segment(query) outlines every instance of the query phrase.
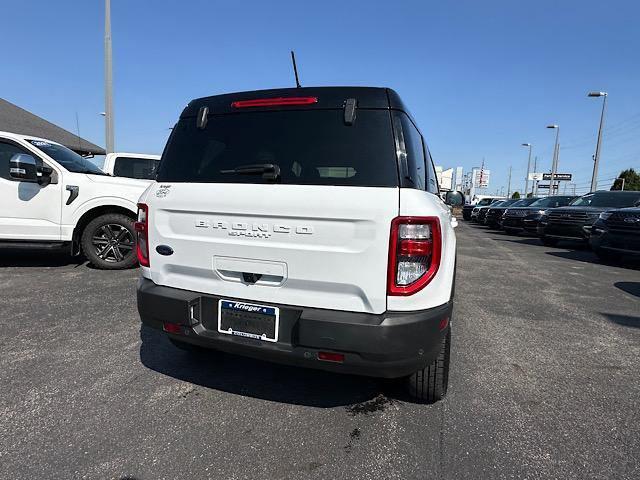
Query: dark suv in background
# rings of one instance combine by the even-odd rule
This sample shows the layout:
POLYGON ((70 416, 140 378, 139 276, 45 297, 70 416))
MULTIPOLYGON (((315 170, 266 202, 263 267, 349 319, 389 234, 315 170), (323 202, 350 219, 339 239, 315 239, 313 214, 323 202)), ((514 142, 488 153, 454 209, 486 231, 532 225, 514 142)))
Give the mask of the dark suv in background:
POLYGON ((553 246, 562 240, 570 240, 588 242, 592 226, 603 212, 614 209, 634 206, 640 199, 640 191, 597 191, 583 196, 577 199, 568 207, 551 209, 539 222, 538 233, 543 244, 547 246, 553 246))
POLYGON ((517 199, 508 199, 494 204, 489 207, 486 212, 483 223, 488 226, 492 228, 499 228, 499 223, 502 216, 506 208, 521 201, 517 199))
POLYGON ((503 228, 504 215, 513 208, 527 207, 538 200, 537 198, 526 198, 524 199, 517 199, 506 201, 499 205, 493 206, 488 211, 485 223, 491 227, 501 229, 503 228))
POLYGON ((526 206, 518 205, 513 205, 506 210, 502 219, 502 227, 506 234, 516 234, 523 232, 537 236, 537 229, 540 219, 549 209, 568 206, 574 200, 579 197, 571 196, 552 196, 538 199, 526 206))
POLYGON ((618 260, 626 256, 640 258, 640 201, 634 208, 625 208, 601 213, 591 229, 590 244, 595 253, 603 260, 618 260))
POLYGON ((463 219, 468 221, 472 220, 471 215, 474 208, 479 207, 488 206, 496 200, 493 198, 485 198, 475 203, 477 204, 473 204, 465 205, 462 210, 463 219))

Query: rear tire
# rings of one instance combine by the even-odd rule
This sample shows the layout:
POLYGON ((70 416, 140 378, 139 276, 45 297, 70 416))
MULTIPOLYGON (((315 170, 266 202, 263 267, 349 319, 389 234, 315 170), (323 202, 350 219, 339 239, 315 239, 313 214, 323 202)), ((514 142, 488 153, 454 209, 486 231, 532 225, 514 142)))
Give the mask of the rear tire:
POLYGON ((451 327, 449 326, 442 341, 440 352, 434 362, 423 369, 416 372, 407 378, 407 386, 409 395, 415 400, 421 403, 433 403, 443 399, 447 392, 450 360, 451 327))
POLYGON ((125 215, 116 213, 108 213, 97 217, 87 224, 82 234, 81 241, 82 251, 92 265, 99 269, 112 270, 132 268, 137 262, 134 224, 133 219, 125 215))
POLYGON ((506 234, 511 235, 518 235, 518 231, 507 227, 503 227, 503 230, 506 234))
POLYGON ((553 247, 557 245, 558 244, 558 240, 554 238, 542 237, 540 239, 543 245, 550 247, 553 247))

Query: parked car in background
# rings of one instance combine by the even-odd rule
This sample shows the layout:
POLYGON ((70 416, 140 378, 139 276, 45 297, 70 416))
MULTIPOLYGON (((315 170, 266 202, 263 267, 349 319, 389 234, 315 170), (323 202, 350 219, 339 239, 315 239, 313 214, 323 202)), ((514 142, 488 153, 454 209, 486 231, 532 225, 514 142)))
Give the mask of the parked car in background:
POLYGON ((640 191, 598 191, 587 194, 575 200, 570 206, 551 209, 540 219, 538 230, 541 242, 545 245, 552 246, 563 240, 577 240, 587 243, 591 234, 591 228, 602 212, 618 208, 633 207, 640 199, 640 191))
MULTIPOLYGON (((171 134, 155 181, 140 199, 137 230, 142 279, 138 282, 138 309, 143 323, 164 332, 180 348, 206 347, 271 361, 344 373, 403 379, 410 395, 419 401, 433 402, 445 396, 447 385, 456 257, 455 217, 440 197, 435 168, 421 134, 398 95, 391 89, 358 87, 320 87, 243 92, 195 99, 186 107, 171 134)), ((448 204, 461 204, 465 198, 458 192, 446 192, 448 204)))
POLYGON ((23 248, 47 248, 68 246, 72 255, 83 253, 95 267, 105 269, 118 269, 131 267, 136 264, 134 222, 138 199, 148 185, 148 181, 111 177, 91 162, 62 145, 46 139, 4 132, 0 132, 0 235, 0 247, 23 248))
POLYGON ((502 227, 506 234, 517 234, 521 232, 525 232, 533 235, 537 235, 537 228, 541 217, 545 214, 548 209, 567 206, 578 197, 572 196, 551 196, 537 199, 527 206, 513 205, 505 211, 502 220, 502 227))
POLYGON ((112 176, 123 177, 145 180, 151 180, 155 178, 155 174, 161 157, 158 155, 154 155, 131 153, 111 153, 106 155, 102 170, 112 176))
POLYGON ((469 221, 471 220, 472 211, 477 207, 487 206, 497 200, 492 197, 487 197, 480 200, 475 204, 464 205, 462 211, 463 219, 469 221))
POLYGON ((606 211, 601 213, 591 229, 591 234, 589 240, 591 246, 593 250, 601 259, 618 261, 625 257, 633 257, 640 258, 640 201, 635 207, 606 211))
POLYGON ((525 199, 509 199, 495 204, 491 206, 488 210, 484 220, 484 224, 492 228, 501 228, 501 222, 502 216, 505 210, 511 206, 516 205, 521 202, 525 202, 525 199))
POLYGON ((479 217, 480 213, 484 210, 497 203, 505 199, 498 198, 500 199, 494 198, 488 204, 482 205, 476 205, 472 210, 471 217, 471 221, 482 223, 484 217, 484 213, 480 219, 479 217))

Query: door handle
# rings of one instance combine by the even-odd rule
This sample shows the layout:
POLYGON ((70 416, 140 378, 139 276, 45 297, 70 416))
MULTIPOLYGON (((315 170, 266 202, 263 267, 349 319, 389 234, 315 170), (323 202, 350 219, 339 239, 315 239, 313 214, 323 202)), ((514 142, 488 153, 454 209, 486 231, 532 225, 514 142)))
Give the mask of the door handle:
POLYGON ((70 194, 66 202, 66 205, 70 205, 78 196, 79 192, 79 186, 71 185, 66 185, 66 190, 70 192, 70 194))

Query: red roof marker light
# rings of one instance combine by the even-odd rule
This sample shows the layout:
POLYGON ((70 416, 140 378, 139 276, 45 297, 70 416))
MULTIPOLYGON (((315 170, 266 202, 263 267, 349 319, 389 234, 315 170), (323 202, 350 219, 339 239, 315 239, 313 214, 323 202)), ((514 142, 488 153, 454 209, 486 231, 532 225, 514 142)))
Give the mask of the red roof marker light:
POLYGON ((235 101, 231 103, 231 107, 236 108, 264 107, 271 106, 308 105, 318 103, 317 97, 279 97, 277 98, 269 98, 235 101))

